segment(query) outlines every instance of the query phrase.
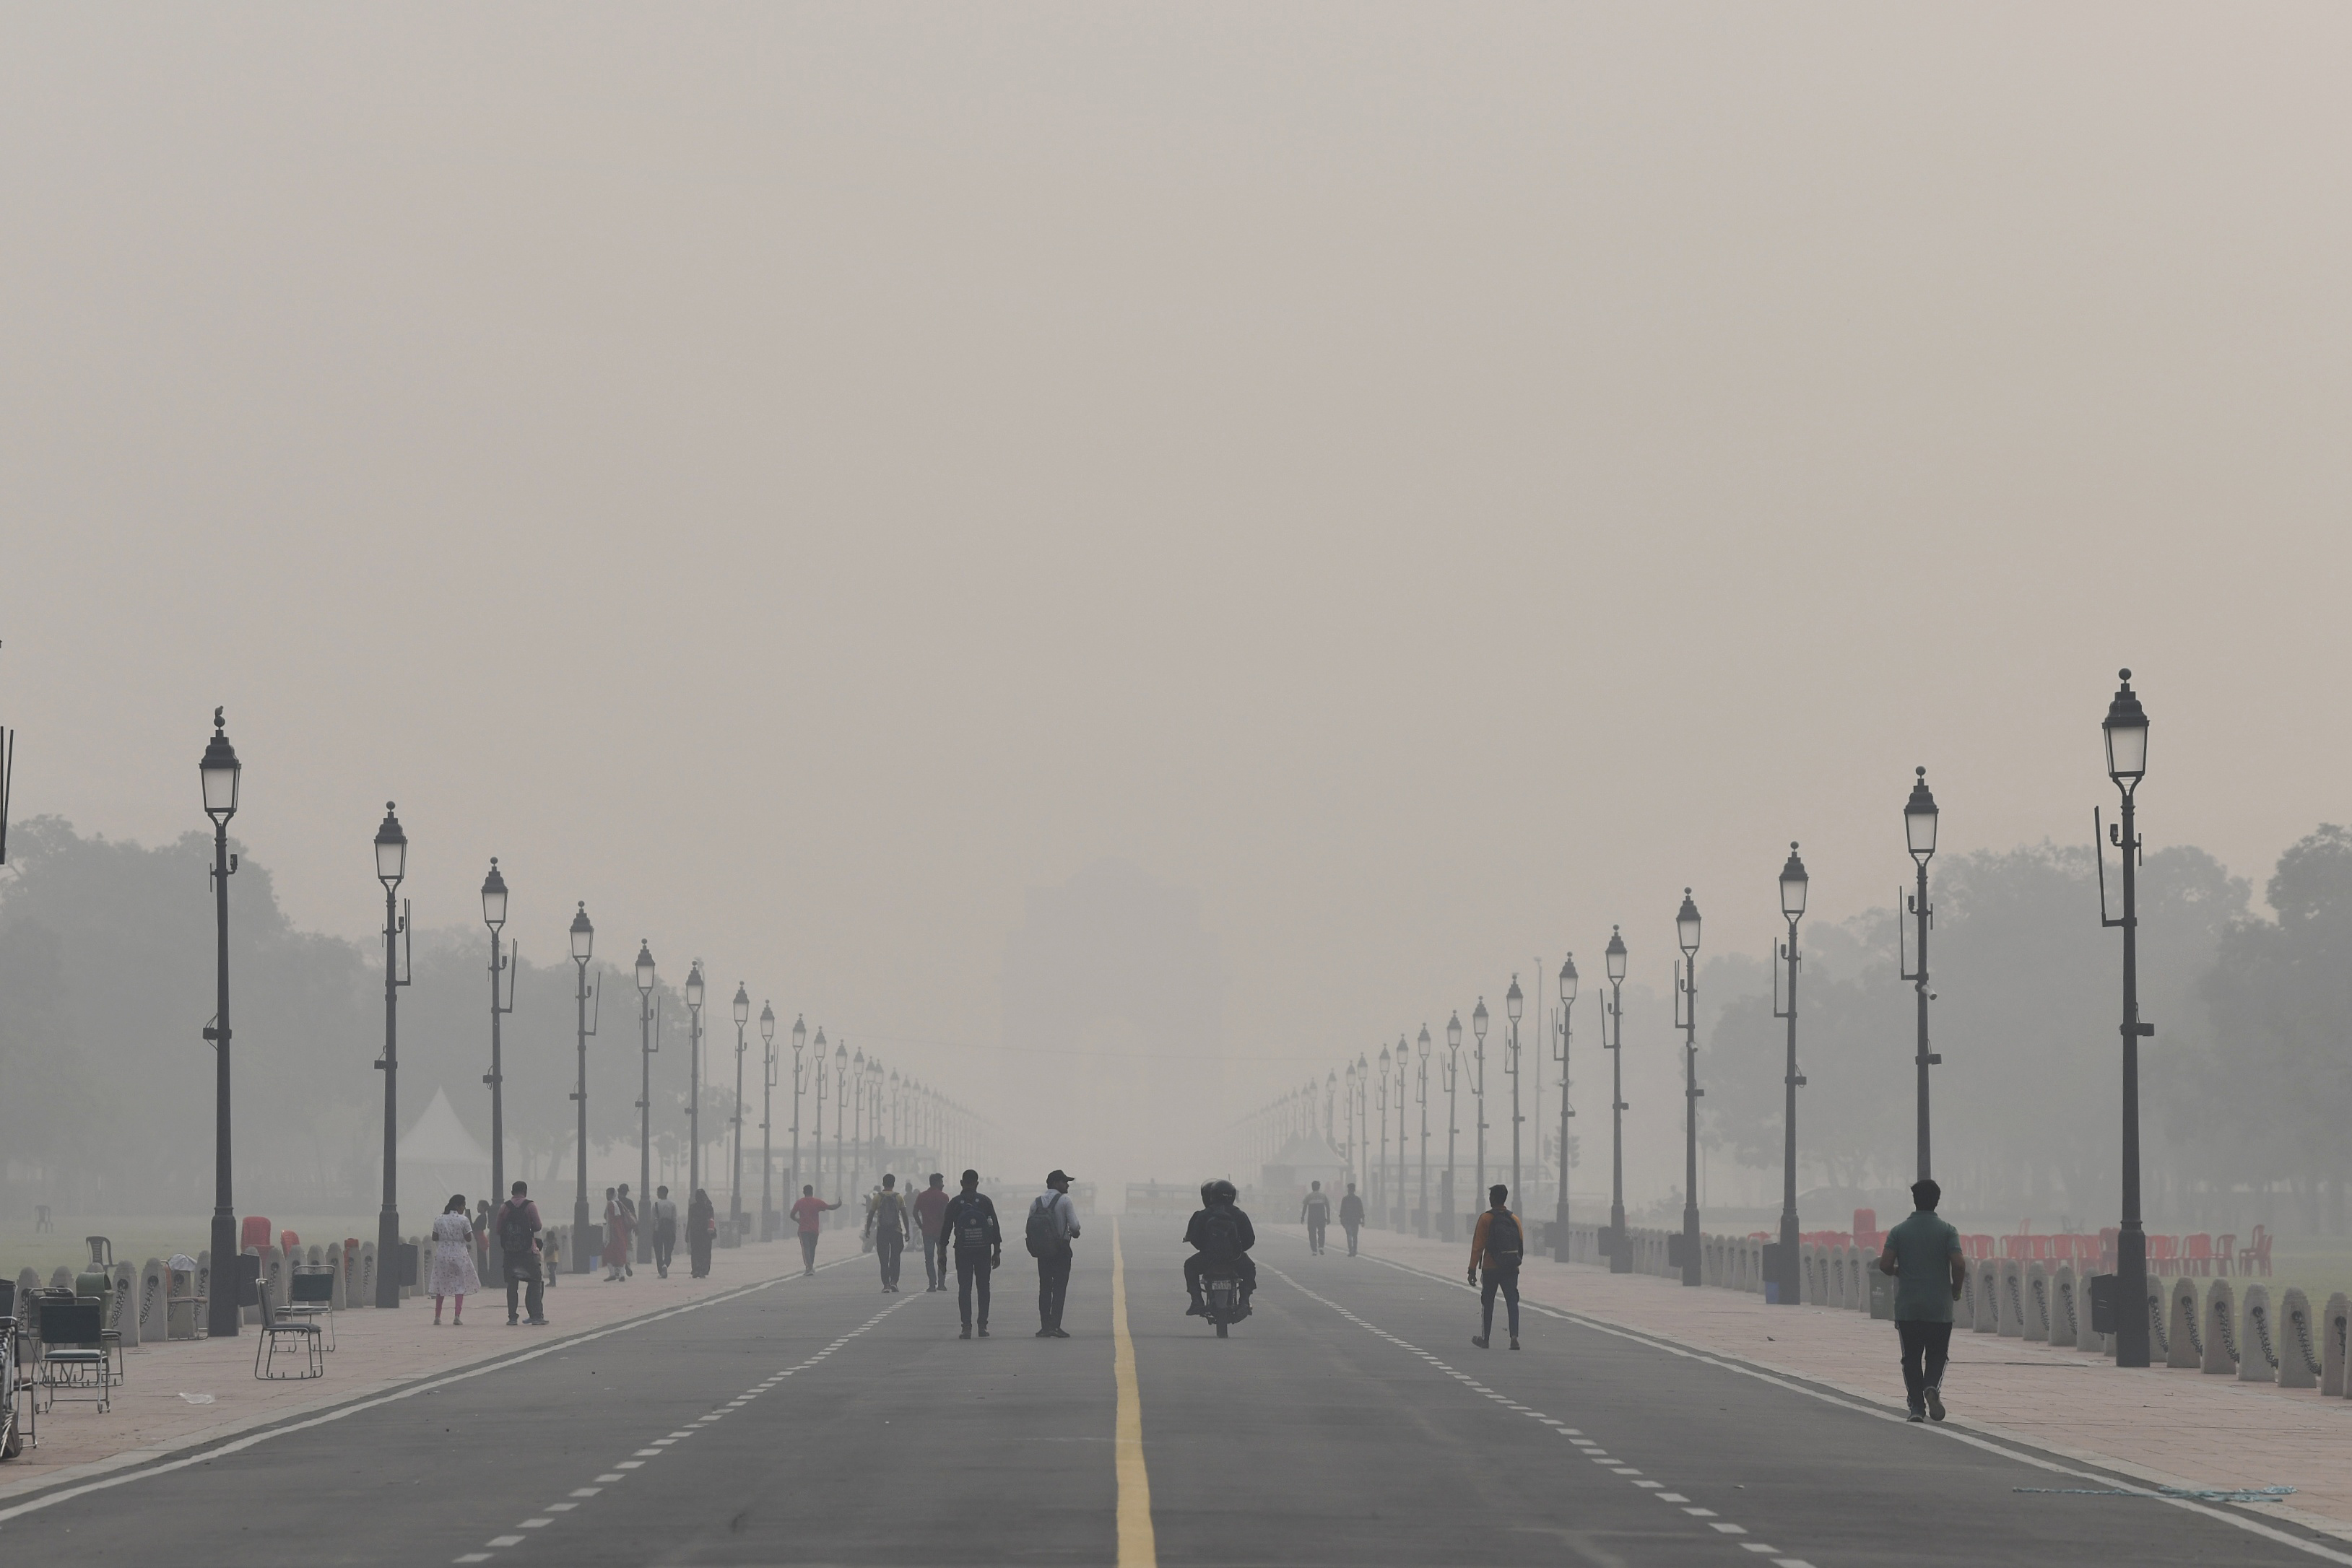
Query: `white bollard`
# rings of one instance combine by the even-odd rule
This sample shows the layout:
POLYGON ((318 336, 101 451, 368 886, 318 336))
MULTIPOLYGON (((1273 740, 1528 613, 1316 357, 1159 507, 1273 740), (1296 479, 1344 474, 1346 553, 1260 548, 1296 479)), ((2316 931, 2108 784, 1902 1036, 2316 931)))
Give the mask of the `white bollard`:
POLYGON ((150 1258, 142 1266, 139 1275, 137 1320, 142 1343, 161 1343, 168 1339, 168 1312, 169 1272, 160 1260, 150 1258))
POLYGON ((2049 1343, 2052 1321, 2049 1278, 2045 1264, 2040 1260, 2028 1260, 2024 1267, 2021 1336, 2025 1340, 2039 1343, 2049 1343))
POLYGON ((2235 1346, 2238 1363, 2237 1371, 2240 1381, 2268 1383, 2277 1381, 2283 1357, 2273 1321, 2267 1286, 2249 1282, 2245 1291, 2235 1346))
POLYGON ((2275 1314, 2278 1341, 2278 1383, 2282 1387, 2317 1388, 2322 1369, 2319 1350, 2322 1338, 2305 1293, 2298 1287, 2290 1287, 2283 1293, 2275 1314))
POLYGON ((1997 1333, 1999 1330, 2000 1296, 1999 1281, 1999 1259, 1978 1260, 1972 1266, 1970 1278, 1974 1302, 1973 1332, 1979 1333, 1997 1333))
POLYGON ((2203 1320, 2195 1282, 2186 1277, 2175 1281, 2168 1295, 2168 1365, 2176 1369, 2200 1370, 2205 1360, 2203 1320))
POLYGON ((2079 1317, 2087 1308, 2087 1303, 2079 1301, 2080 1289, 2072 1263, 2061 1263, 2049 1282, 2051 1311, 2049 1343, 2072 1347, 2079 1343, 2079 1317))
POLYGON ((2003 1337, 2018 1337, 2022 1333, 2024 1308, 2021 1270, 2018 1260, 2012 1259, 1999 1260, 1997 1274, 1997 1333, 2003 1337))

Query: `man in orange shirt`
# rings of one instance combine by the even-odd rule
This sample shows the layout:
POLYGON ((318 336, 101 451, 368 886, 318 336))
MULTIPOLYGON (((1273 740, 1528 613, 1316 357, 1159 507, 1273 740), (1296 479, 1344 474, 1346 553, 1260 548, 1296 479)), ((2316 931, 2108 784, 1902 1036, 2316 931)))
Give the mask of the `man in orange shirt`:
POLYGON ((946 1249, 949 1243, 942 1226, 942 1217, 950 1198, 943 1189, 944 1173, 932 1172, 927 1188, 913 1199, 912 1208, 924 1242, 928 1291, 945 1291, 949 1270, 946 1249))
POLYGON ((1479 1349, 1488 1349, 1496 1292, 1499 1289, 1507 1301, 1510 1350, 1519 1350, 1518 1270, 1525 1253, 1524 1234, 1518 1219, 1507 1207, 1508 1186, 1498 1183, 1490 1188, 1490 1208, 1479 1216, 1474 1233, 1468 1273, 1470 1283, 1481 1288, 1482 1332, 1470 1342, 1479 1349))

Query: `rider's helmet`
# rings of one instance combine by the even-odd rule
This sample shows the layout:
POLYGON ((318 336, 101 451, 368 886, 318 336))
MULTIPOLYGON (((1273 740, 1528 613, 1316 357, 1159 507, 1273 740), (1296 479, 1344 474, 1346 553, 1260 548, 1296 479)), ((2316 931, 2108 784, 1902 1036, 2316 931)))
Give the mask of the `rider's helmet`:
POLYGON ((1202 1202, 1204 1207, 1213 1206, 1215 1200, 1214 1194, 1216 1183, 1213 1180, 1202 1183, 1199 1190, 1202 1202))
POLYGON ((1230 1180, 1219 1179, 1209 1184, 1205 1191, 1210 1204, 1232 1204, 1237 1200, 1237 1189, 1230 1180))

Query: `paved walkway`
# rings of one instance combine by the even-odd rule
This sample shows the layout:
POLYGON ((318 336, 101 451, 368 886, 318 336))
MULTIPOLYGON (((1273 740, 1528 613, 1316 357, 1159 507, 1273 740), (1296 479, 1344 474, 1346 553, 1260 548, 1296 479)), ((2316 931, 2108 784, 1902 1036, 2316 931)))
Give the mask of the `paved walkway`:
MULTIPOLYGON (((667 1281, 646 1264, 622 1283, 607 1284, 600 1272, 565 1276, 547 1295, 548 1329, 506 1326, 503 1287, 467 1301, 464 1327, 434 1326, 431 1297, 411 1297, 396 1310, 351 1309, 335 1315, 336 1351, 327 1355, 324 1379, 262 1382, 253 1375, 258 1329, 249 1325, 234 1340, 198 1339, 142 1345, 126 1353, 126 1379, 103 1415, 88 1404, 62 1403, 37 1421, 38 1446, 0 1467, 0 1498, 215 1441, 242 1431, 561 1338, 800 1271, 799 1245, 790 1239, 716 1251, 709 1278, 689 1279, 683 1248, 667 1281)), ((819 1267, 860 1256, 855 1233, 827 1232, 819 1250, 819 1267)))
MULTIPOLYGON (((2120 1370, 2098 1355, 1989 1334, 1956 1332, 1945 1388, 1953 1425, 2099 1465, 2151 1484, 2208 1489, 2297 1488, 2290 1504, 2247 1505, 2288 1513, 2312 1528, 2352 1541, 2352 1401, 2186 1370, 2120 1370)), ((1894 1327, 1861 1313, 1818 1307, 1767 1307, 1760 1296, 1720 1289, 1688 1289, 1675 1281, 1531 1259, 1521 1274, 1523 1298, 1694 1349, 1719 1354, 1899 1410, 1904 1394, 1894 1327)), ((1366 1229, 1363 1252, 1462 1280, 1467 1247, 1366 1229)), ((1474 1302, 1465 1315, 1465 1335, 1475 1328, 1474 1302)))

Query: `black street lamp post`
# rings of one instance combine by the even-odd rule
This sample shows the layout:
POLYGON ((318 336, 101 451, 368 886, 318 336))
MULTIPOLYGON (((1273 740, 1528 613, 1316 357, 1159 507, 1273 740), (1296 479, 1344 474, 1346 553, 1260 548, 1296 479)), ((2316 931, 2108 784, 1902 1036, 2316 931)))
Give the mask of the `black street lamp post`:
POLYGON ((1380 1080, 1374 1103, 1379 1133, 1377 1175, 1372 1213, 1382 1220, 1392 1220, 1392 1206, 1390 1201, 1386 1113, 1389 1098, 1389 1083, 1391 1058, 1386 1047, 1377 1063, 1380 1080))
MULTIPOLYGON (((634 981, 640 993, 641 1054, 641 1092, 636 1103, 640 1113, 641 1175, 639 1195, 643 1216, 651 1217, 652 1187, 650 1124, 650 1057, 659 1047, 653 1026, 656 965, 646 940, 643 938, 634 967, 634 981)), ((635 1262, 649 1263, 653 1260, 650 1224, 639 1224, 635 1243, 635 1262)))
POLYGON ((227 850, 226 825, 237 810, 242 767, 225 732, 222 708, 215 707, 215 729, 199 763, 204 809, 215 825, 215 852, 213 873, 216 918, 216 1009, 214 1023, 204 1030, 204 1038, 214 1043, 216 1058, 215 1196, 209 1255, 214 1277, 207 1311, 207 1332, 216 1337, 233 1337, 239 1333, 241 1316, 236 1288, 238 1241, 232 1187, 231 1051, 227 880, 237 869, 237 858, 227 850))
POLYGON ((1344 1151, 1350 1186, 1357 1176, 1357 1161, 1356 1090, 1357 1070, 1353 1061, 1346 1064, 1346 1089, 1344 1102, 1348 1130, 1344 1151))
POLYGON ((1564 1263, 1570 1261, 1570 1172, 1571 1102, 1570 1082, 1572 1004, 1576 998, 1579 980, 1571 952, 1565 956, 1558 979, 1561 1010, 1555 1061, 1559 1069, 1561 1110, 1558 1160, 1559 1178, 1553 1240, 1553 1260, 1564 1263))
POLYGON ((1488 1029, 1489 1015, 1481 996, 1473 1015, 1474 1051, 1473 1095, 1475 1124, 1475 1188, 1473 1197, 1476 1205, 1482 1207, 1488 1202, 1485 1166, 1486 1120, 1484 1113, 1484 1068, 1483 1043, 1488 1029))
POLYGON ((1929 1049, 1929 1004, 1934 998, 1929 987, 1927 944, 1933 912, 1927 897, 1927 865, 1937 848, 1938 810, 1921 767, 1916 770, 1916 779, 1905 809, 1906 843, 1916 863, 1916 887, 1908 903, 1916 925, 1916 969, 1904 969, 1900 977, 1914 982, 1916 1017, 1916 1179, 1925 1180, 1931 1176, 1930 1068, 1942 1060, 1929 1049))
POLYGON ((1458 1132, 1458 1085, 1460 1074, 1459 1051, 1462 1038, 1462 1027, 1457 1011, 1451 1015, 1445 1032, 1449 1054, 1443 1072, 1448 1104, 1448 1157, 1442 1185, 1441 1239, 1451 1241, 1454 1236, 1454 1201, 1456 1182, 1456 1142, 1458 1132))
MULTIPOLYGON (((788 1208, 791 1201, 797 1201, 800 1186, 803 1181, 801 1164, 801 1128, 802 1099, 804 1084, 803 1061, 807 1036, 804 1019, 797 1015, 792 1033, 793 1064, 794 1089, 793 1103, 793 1147, 790 1180, 787 1185, 788 1208)), ((824 1044, 820 1029, 817 1043, 817 1061, 821 1071, 824 1044)))
POLYGON ((739 1244, 742 1239, 745 1212, 742 1202, 742 1115, 744 1057, 747 1046, 746 1032, 751 1015, 751 1003, 744 983, 739 980, 739 987, 731 1004, 731 1012, 737 1029, 735 1098, 731 1119, 733 1145, 730 1215, 733 1236, 739 1244))
POLYGON ((2122 928, 2122 1212, 2117 1243, 2115 1314, 2115 1363, 2121 1367, 2145 1367, 2150 1364, 2150 1328, 2147 1308, 2147 1251, 2141 1208, 2137 1050, 2139 1040, 2154 1034, 2154 1026, 2140 1020, 2137 977, 2137 876, 2143 848, 2135 826, 2136 790, 2146 771, 2148 721, 2139 699, 2129 685, 2130 670, 2125 669, 2103 725, 2109 772, 2121 795, 2121 822, 2109 831, 2109 842, 2120 850, 2123 911, 2119 920, 2105 915, 2104 851, 2094 841, 2102 870, 2102 925, 2122 928))
POLYGON ((849 1169, 851 1192, 861 1198, 867 1179, 866 1166, 866 1111, 867 1106, 866 1057, 861 1048, 851 1056, 849 1091, 851 1120, 850 1145, 855 1152, 849 1169))
POLYGON ((1507 1019, 1509 1025, 1507 1070, 1511 1081, 1512 1158, 1509 1202, 1523 1213, 1525 1204, 1521 1155, 1521 1127, 1524 1120, 1520 1107, 1521 1059, 1518 1026, 1523 1013, 1524 998, 1515 973, 1506 998, 1507 1019))
POLYGON ((773 1240, 772 1196, 772 1089, 777 1085, 779 1063, 774 1043, 776 1021, 772 1004, 763 998, 760 1027, 763 1040, 762 1162, 762 1199, 761 1214, 760 1239, 762 1242, 773 1240))
POLYGON ((507 1197, 503 1163, 502 1066, 501 1018, 514 1009, 514 983, 519 972, 519 947, 509 956, 502 941, 502 928, 507 917, 508 890, 494 856, 481 889, 483 916, 492 938, 489 971, 491 992, 490 1070, 483 1081, 491 1090, 491 1182, 493 1201, 502 1203, 507 1197))
POLYGON ((1776 1016, 1787 1021, 1784 1121, 1784 1188, 1778 1249, 1769 1281, 1775 1287, 1767 1301, 1791 1306, 1801 1304, 1800 1231, 1797 1207, 1797 1090, 1805 1084, 1797 1063, 1797 986, 1800 966, 1797 936, 1799 924, 1806 906, 1809 879, 1794 841, 1780 876, 1780 908, 1788 927, 1788 938, 1779 953, 1786 974, 1786 1009, 1776 1009, 1776 1016))
POLYGON ((1699 1213, 1697 1198, 1696 1101, 1705 1092, 1696 1083, 1696 954, 1699 947, 1700 917, 1687 888, 1676 919, 1678 943, 1685 956, 1679 977, 1680 1022, 1685 1032, 1686 1096, 1686 1170, 1682 1253, 1682 1284, 1698 1287, 1702 1282, 1699 1249, 1699 1213))
MULTIPOLYGON (((849 1195, 848 1168, 845 1161, 844 1134, 844 1115, 849 1098, 849 1056, 845 1040, 835 1043, 834 1058, 835 1124, 835 1177, 836 1187, 843 1195, 838 1201, 845 1204, 849 1195)), ((836 1223, 845 1223, 846 1214, 836 1223)))
POLYGON ((402 1277, 397 1198, 396 1017, 398 989, 409 983, 403 976, 399 941, 409 930, 405 906, 397 897, 397 888, 404 878, 407 841, 390 800, 374 841, 376 873, 386 894, 385 962, 385 1045, 377 1067, 384 1072, 384 1105, 382 1205, 379 1219, 376 1307, 395 1309, 399 1303, 402 1277))
POLYGON ((692 962, 685 988, 685 999, 690 1014, 690 1044, 689 1085, 687 1102, 689 1139, 689 1195, 703 1192, 700 1172, 699 1113, 701 1080, 699 1046, 701 1036, 699 1015, 705 998, 705 986, 698 957, 692 962))
MULTIPOLYGON (((586 974, 593 952, 593 929, 582 902, 570 928, 571 954, 577 970, 576 1020, 577 1082, 571 1097, 576 1104, 575 1196, 570 1248, 570 1271, 583 1274, 592 1270, 592 1250, 586 1244, 590 1224, 586 1169, 587 1126, 585 1060, 586 1041, 597 1032, 590 1012, 591 994, 586 974)), ((601 975, 595 992, 600 1014, 601 975)))
POLYGON ((1396 1056, 1396 1105, 1398 1112, 1397 1145, 1397 1184, 1392 1208, 1397 1231, 1402 1233, 1412 1229, 1412 1217, 1407 1190, 1407 1172, 1409 1155, 1407 1131, 1407 1077, 1412 1052, 1407 1040, 1401 1035, 1396 1056))
POLYGON ((1627 954, 1619 926, 1612 926, 1612 935, 1605 953, 1605 972, 1612 992, 1606 1005, 1608 1029, 1604 1047, 1612 1052, 1612 1162, 1609 1254, 1612 1273, 1629 1273, 1633 1265, 1626 1239, 1623 1196, 1622 1116, 1628 1105, 1622 1096, 1622 986, 1627 971, 1627 954))
POLYGON ((1413 1230, 1420 1239, 1428 1239, 1432 1234, 1428 1186, 1428 1091, 1432 1041, 1425 1024, 1420 1030, 1417 1041, 1417 1073, 1415 1097, 1420 1112, 1419 1169, 1418 1192, 1413 1230))

